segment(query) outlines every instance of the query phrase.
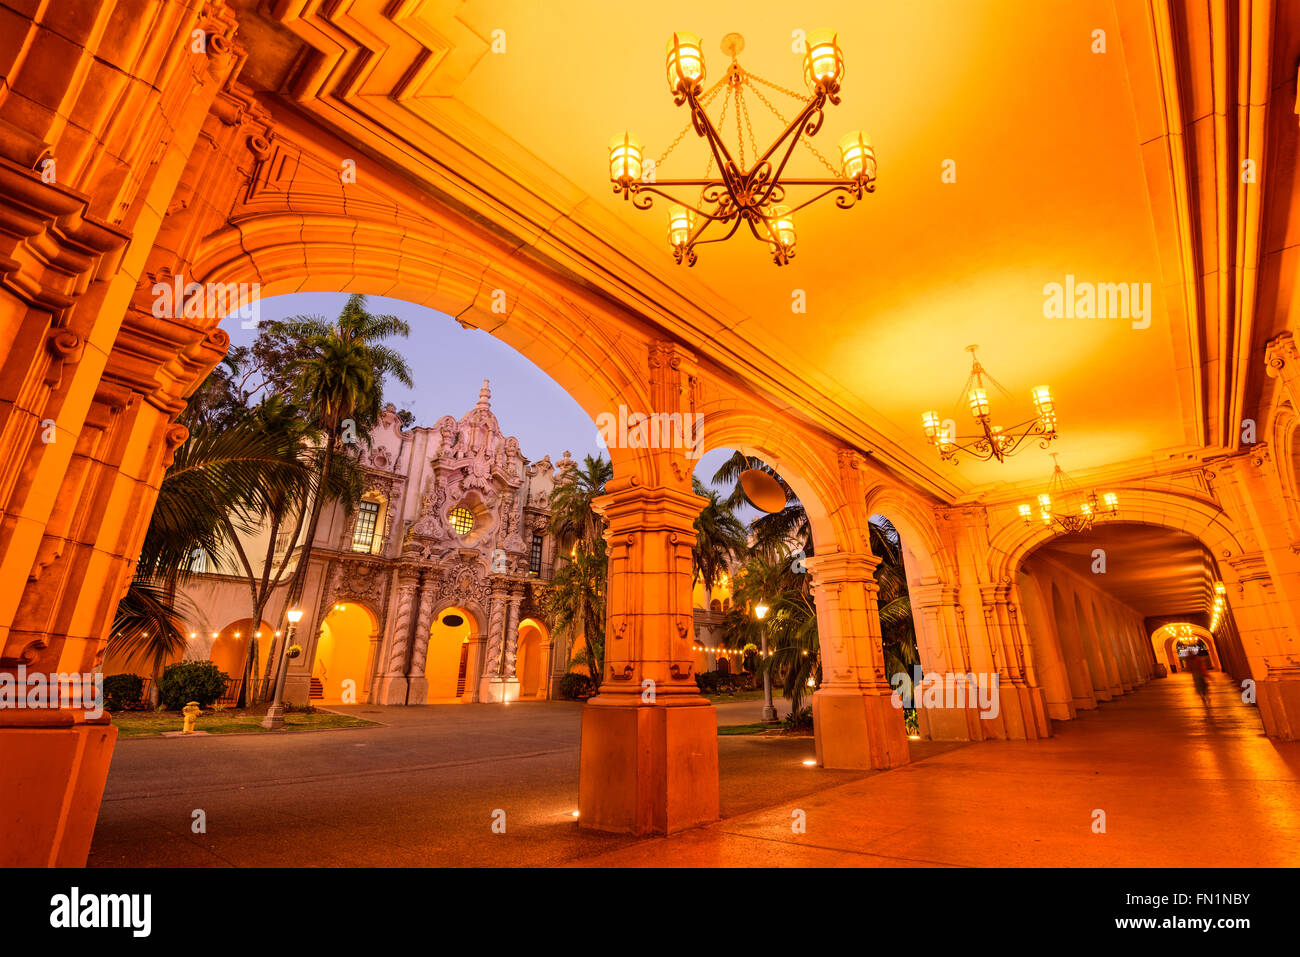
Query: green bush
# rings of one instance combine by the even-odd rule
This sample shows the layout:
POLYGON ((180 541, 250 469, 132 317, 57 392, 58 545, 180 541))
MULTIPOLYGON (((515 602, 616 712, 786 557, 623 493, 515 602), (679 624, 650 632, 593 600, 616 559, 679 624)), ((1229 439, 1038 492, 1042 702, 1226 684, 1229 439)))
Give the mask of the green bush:
POLYGON ((115 712, 136 709, 142 707, 144 680, 141 676, 133 674, 118 674, 106 676, 103 680, 104 709, 110 712, 115 712))
POLYGON ((812 706, 805 706, 796 714, 792 713, 784 719, 784 728, 789 731, 808 730, 813 730, 812 706))
POLYGON ((753 674, 748 672, 734 673, 726 673, 718 671, 696 673, 695 680, 702 694, 719 694, 734 693, 738 691, 750 690, 755 686, 753 674))
POLYGON ((560 682, 560 694, 565 698, 573 700, 584 700, 593 696, 598 692, 595 681, 587 675, 579 673, 569 672, 564 675, 560 682))
POLYGON ((209 707, 224 694, 229 678, 211 662, 183 662, 169 666, 164 670, 159 686, 160 700, 167 710, 180 710, 191 700, 203 707, 209 707))

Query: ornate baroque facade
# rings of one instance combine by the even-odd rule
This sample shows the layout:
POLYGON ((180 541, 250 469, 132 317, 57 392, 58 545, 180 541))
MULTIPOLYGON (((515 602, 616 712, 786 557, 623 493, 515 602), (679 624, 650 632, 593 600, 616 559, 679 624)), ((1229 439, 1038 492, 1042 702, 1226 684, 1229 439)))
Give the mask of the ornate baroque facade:
MULTIPOLYGON (((476 405, 459 419, 446 414, 432 426, 404 430, 393 406, 386 407, 369 441, 357 451, 366 477, 361 505, 348 516, 340 506, 329 505, 320 525, 300 606, 305 612, 294 639, 305 651, 291 666, 285 688, 286 700, 305 703, 310 697, 387 704, 422 704, 431 699, 427 666, 430 640, 464 643, 460 701, 516 700, 521 693, 517 666, 521 622, 529 621, 542 640, 536 651, 546 676, 563 674, 565 656, 553 655, 540 616, 540 596, 554 566, 555 541, 548 531, 550 495, 557 477, 573 464, 566 454, 557 468, 547 455, 533 464, 523 456, 518 439, 504 435, 490 406, 490 384, 485 380, 476 405), (348 662, 354 697, 339 695, 341 674, 330 674, 335 659, 348 662), (356 615, 346 623, 339 616, 353 605, 366 610, 368 634, 359 634, 356 615), (459 632, 435 628, 450 608, 467 621, 459 632)), ((187 597, 201 612, 188 658, 216 658, 234 674, 242 673, 242 650, 234 656, 214 654, 213 639, 227 640, 232 609, 248 605, 248 588, 243 579, 219 574, 200 576, 187 590, 187 597)), ((266 617, 281 620, 288 586, 282 586, 268 604, 266 617)), ((534 680, 529 697, 550 697, 552 680, 534 680)))

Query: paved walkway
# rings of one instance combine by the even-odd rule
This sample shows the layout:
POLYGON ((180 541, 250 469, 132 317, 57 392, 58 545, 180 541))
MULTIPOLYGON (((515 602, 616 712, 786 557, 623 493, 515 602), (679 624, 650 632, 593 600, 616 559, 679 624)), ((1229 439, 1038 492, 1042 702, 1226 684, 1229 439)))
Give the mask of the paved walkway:
POLYGON ((665 839, 641 843, 580 861, 583 866, 671 865, 676 866, 1220 866, 1225 867, 1300 866, 1300 742, 1272 742, 1263 735, 1257 711, 1240 703, 1240 691, 1226 676, 1213 675, 1209 708, 1195 695, 1190 674, 1155 681, 1072 722, 1055 723, 1056 737, 1040 742, 988 742, 956 748, 887 773, 878 774, 665 839), (794 834, 791 817, 797 809, 806 815, 806 833, 794 834), (1096 811, 1104 811, 1105 833, 1093 833, 1096 811))
POLYGON ((1300 745, 1264 739, 1256 711, 1241 704, 1228 680, 1219 677, 1208 713, 1191 690, 1190 676, 1174 676, 1057 727, 1057 737, 1041 742, 913 743, 914 763, 890 772, 831 772, 802 765, 814 753, 811 738, 719 737, 722 822, 665 839, 644 840, 580 831, 575 825, 579 707, 565 702, 411 708, 341 708, 386 723, 382 728, 279 735, 124 740, 117 746, 90 859, 93 866, 412 865, 911 865, 1299 865, 1300 861, 1300 745), (1106 811, 1106 834, 1092 833, 1093 809, 1106 811), (806 834, 791 832, 793 811, 806 814, 806 834), (496 810, 506 813, 506 834, 491 830, 496 810), (195 810, 204 811, 206 831, 194 832, 195 810))

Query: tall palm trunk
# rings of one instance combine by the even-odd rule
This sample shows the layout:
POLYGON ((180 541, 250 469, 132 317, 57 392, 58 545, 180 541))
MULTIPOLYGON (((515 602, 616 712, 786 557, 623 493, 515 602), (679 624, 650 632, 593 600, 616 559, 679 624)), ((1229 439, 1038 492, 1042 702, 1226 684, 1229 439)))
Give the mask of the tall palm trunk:
MULTIPOLYGON (((297 604, 305 587, 305 580, 327 491, 327 480, 335 453, 336 446, 337 426, 333 425, 327 429, 326 442, 308 524, 303 545, 293 577, 290 582, 285 605, 286 611, 297 604)), ((285 657, 280 654, 274 664, 274 673, 268 668, 267 676, 271 683, 278 683, 280 669, 285 657)), ((283 622, 281 627, 288 628, 283 622)))

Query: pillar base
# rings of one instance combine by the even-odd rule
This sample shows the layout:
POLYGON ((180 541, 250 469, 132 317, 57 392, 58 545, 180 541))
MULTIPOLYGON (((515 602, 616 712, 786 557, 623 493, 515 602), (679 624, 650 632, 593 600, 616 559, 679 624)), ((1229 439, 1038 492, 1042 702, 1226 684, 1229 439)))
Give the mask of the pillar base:
POLYGON ((664 835, 719 819, 717 727, 716 710, 707 700, 692 694, 686 701, 644 704, 635 696, 630 703, 599 695, 582 706, 579 788, 579 825, 584 828, 637 835, 664 835))
POLYGON ((917 709, 918 723, 923 739, 940 741, 979 741, 987 737, 980 724, 978 709, 971 708, 923 707, 917 709))
POLYGON ((812 701, 817 761, 823 768, 852 770, 893 768, 910 761, 906 732, 901 711, 893 706, 890 694, 877 695, 861 690, 824 689, 814 693, 812 701))
POLYGON ((408 679, 404 676, 399 675, 395 676, 382 676, 376 679, 370 695, 370 703, 382 705, 404 705, 407 699, 408 679))
POLYGON ((66 711, 0 713, 0 827, 0 867, 85 867, 118 731, 105 716, 100 723, 76 723, 66 711))
POLYGON ((483 679, 480 684, 479 701, 486 703, 508 703, 520 700, 520 680, 516 677, 506 678, 494 677, 483 679))
POLYGON ((1052 729, 1042 688, 1023 685, 1001 685, 998 696, 1000 713, 996 720, 1000 721, 1003 732, 1000 736, 1012 740, 1032 740, 1052 736, 1052 729))
POLYGON ((1272 677, 1256 681, 1256 700, 1266 735, 1284 740, 1300 740, 1300 677, 1272 677))

